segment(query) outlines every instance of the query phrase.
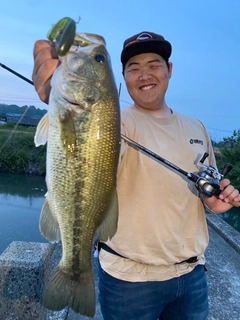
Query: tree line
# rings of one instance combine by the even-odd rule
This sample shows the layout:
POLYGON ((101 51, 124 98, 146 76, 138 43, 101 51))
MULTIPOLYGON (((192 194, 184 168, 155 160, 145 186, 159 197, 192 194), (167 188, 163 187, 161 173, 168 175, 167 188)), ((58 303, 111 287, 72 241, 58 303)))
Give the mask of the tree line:
POLYGON ((21 106, 21 107, 14 104, 9 104, 11 105, 5 104, 0 104, 0 117, 2 120, 6 120, 6 114, 9 113, 20 114, 24 114, 28 116, 37 116, 42 117, 47 111, 48 110, 36 108, 35 106, 26 106, 28 105, 21 106))
POLYGON ((231 182, 235 187, 236 188, 240 190, 240 129, 238 130, 234 130, 233 134, 229 137, 226 137, 222 139, 224 140, 220 142, 215 145, 214 150, 215 155, 217 163, 218 169, 221 173, 226 163, 228 163, 232 164, 233 168, 227 176, 226 178, 230 179, 231 182))

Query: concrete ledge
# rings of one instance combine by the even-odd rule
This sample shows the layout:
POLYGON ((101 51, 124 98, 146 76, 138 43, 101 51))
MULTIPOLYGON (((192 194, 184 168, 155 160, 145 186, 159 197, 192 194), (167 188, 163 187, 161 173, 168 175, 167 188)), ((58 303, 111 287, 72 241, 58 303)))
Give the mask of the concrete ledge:
MULTIPOLYGON (((0 256, 0 320, 64 320, 69 319, 69 308, 56 312, 48 310, 43 306, 43 298, 45 288, 60 259, 61 259, 62 251, 61 243, 55 244, 24 242, 17 241, 11 243, 7 249, 0 256)), ((80 316, 78 313, 78 320, 80 316)))
POLYGON ((46 310, 42 305, 42 299, 45 282, 49 275, 49 263, 52 252, 52 246, 48 244, 25 242, 12 242, 8 248, 4 251, 0 257, 0 319, 11 319, 15 320, 19 319, 29 320, 46 318, 46 310))
MULTIPOLYGON (((240 255, 219 233, 209 226, 210 243, 206 251, 206 266, 208 270, 206 274, 208 282, 209 300, 209 320, 240 320, 240 306, 239 302, 240 300, 240 255)), ((228 227, 227 223, 223 221, 223 228, 228 227)), ((217 219, 221 219, 218 215, 217 219)))
POLYGON ((65 309, 59 312, 47 311, 47 313, 46 318, 43 319, 45 320, 45 319, 47 320, 65 320, 69 319, 68 317, 69 313, 68 308, 65 309))
POLYGON ((218 233, 228 244, 236 250, 239 255, 240 253, 240 233, 231 226, 220 217, 219 215, 207 213, 207 221, 208 225, 218 233))

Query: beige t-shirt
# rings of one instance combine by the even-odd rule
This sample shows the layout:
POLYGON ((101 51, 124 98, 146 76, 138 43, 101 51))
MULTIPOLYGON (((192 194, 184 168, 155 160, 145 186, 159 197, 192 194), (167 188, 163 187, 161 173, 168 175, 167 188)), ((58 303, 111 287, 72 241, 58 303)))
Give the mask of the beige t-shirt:
MULTIPOLYGON (((208 233, 204 207, 194 183, 178 172, 132 148, 122 140, 121 153, 117 178, 117 188, 119 203, 119 219, 117 232, 113 238, 107 242, 108 246, 128 259, 125 259, 101 249, 99 258, 102 268, 108 273, 116 278, 128 281, 144 281, 165 280, 180 276, 191 271, 198 264, 204 264, 204 252, 208 244, 208 233), (197 255, 199 259, 196 264, 178 263, 197 255)), ((168 118, 156 118, 133 106, 122 111, 122 133, 133 140, 161 156, 187 172, 199 172, 198 162, 206 151, 211 155, 204 162, 208 165, 215 165, 215 160, 209 137, 203 125, 200 121, 187 117, 175 112, 168 118)))

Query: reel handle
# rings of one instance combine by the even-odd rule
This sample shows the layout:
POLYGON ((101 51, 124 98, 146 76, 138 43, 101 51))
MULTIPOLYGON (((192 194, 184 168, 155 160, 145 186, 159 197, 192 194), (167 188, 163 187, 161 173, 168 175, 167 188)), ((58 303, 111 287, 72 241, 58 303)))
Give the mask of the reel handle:
MULTIPOLYGON (((224 176, 225 176, 231 171, 233 167, 232 164, 228 163, 227 163, 224 168, 222 174, 224 176)), ((231 204, 235 207, 240 207, 240 202, 236 202, 232 200, 233 201, 228 202, 231 204)), ((220 191, 218 195, 222 192, 219 190, 220 191)))
POLYGON ((224 176, 225 176, 231 171, 233 167, 232 164, 228 163, 227 163, 224 168, 222 174, 224 176))

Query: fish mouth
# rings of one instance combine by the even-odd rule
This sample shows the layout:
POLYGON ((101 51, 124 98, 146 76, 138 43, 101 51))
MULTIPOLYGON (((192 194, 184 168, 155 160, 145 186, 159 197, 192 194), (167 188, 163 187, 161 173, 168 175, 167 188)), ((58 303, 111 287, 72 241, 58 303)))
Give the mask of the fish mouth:
POLYGON ((64 99, 62 96, 62 100, 63 100, 69 104, 70 104, 74 106, 81 107, 79 108, 83 109, 83 106, 76 101, 73 101, 68 99, 64 97, 64 99))

